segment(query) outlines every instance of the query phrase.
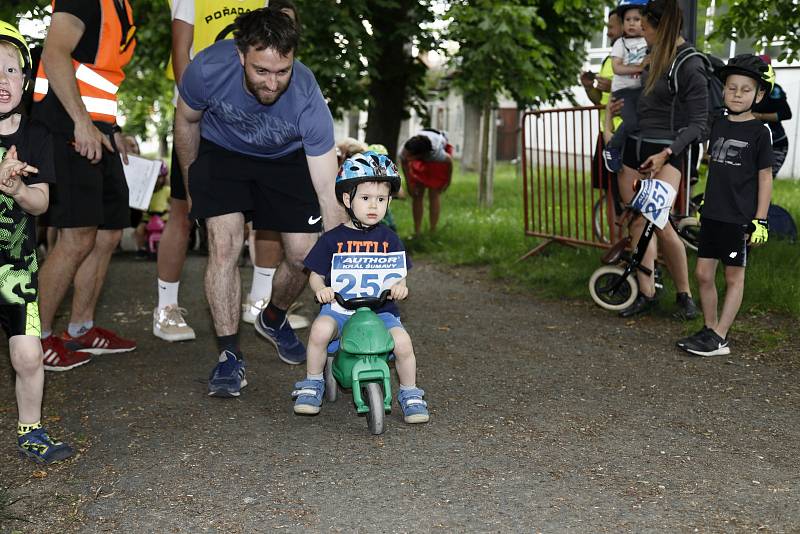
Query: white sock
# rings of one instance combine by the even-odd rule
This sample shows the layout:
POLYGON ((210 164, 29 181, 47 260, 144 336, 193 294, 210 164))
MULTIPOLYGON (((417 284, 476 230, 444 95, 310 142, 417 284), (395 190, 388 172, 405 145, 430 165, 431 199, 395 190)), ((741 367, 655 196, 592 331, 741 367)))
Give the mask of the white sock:
POLYGON ((273 279, 276 269, 274 268, 265 268, 254 266, 253 273, 253 279, 249 298, 251 302, 255 302, 261 300, 268 302, 271 297, 273 279))
POLYGON ((178 305, 178 293, 180 281, 172 283, 162 281, 161 279, 158 279, 158 308, 162 309, 170 305, 178 305))
POLYGON ((324 375, 322 374, 313 374, 307 373, 306 380, 324 380, 324 375))

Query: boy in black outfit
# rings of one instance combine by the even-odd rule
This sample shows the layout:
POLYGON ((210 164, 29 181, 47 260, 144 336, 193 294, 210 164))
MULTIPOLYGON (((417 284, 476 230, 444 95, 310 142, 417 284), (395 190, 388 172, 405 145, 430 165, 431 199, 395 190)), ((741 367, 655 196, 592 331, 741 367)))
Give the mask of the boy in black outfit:
POLYGON ((768 237, 767 215, 772 191, 772 173, 773 157, 771 136, 768 128, 753 116, 752 109, 772 88, 774 79, 763 60, 751 54, 743 54, 732 59, 718 72, 724 84, 724 101, 729 114, 713 123, 709 144, 709 171, 701 222, 696 272, 705 322, 704 328, 692 336, 677 341, 678 347, 696 356, 726 355, 730 353, 727 335, 742 301, 749 244, 758 245, 765 243, 768 237), (717 294, 715 279, 717 264, 720 259, 725 265, 726 290, 721 315, 717 315, 717 294))

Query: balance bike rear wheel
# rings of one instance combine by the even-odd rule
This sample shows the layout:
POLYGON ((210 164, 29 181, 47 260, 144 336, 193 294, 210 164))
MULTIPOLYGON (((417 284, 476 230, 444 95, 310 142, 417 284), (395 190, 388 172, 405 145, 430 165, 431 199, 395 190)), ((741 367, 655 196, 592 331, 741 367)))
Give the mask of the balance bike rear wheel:
POLYGON ((699 238, 700 222, 694 217, 685 217, 678 222, 676 230, 678 235, 681 240, 690 250, 697 251, 699 242, 699 238))
POLYGON ((328 355, 324 370, 325 392, 325 400, 328 402, 335 402, 338 397, 338 384, 333 375, 332 366, 335 357, 328 355))
POLYGON ((368 403, 369 407, 369 411, 366 415, 369 431, 374 435, 379 435, 385 432, 385 425, 384 396, 382 388, 380 384, 376 382, 368 382, 365 387, 366 392, 365 399, 368 403))
POLYGON ((626 308, 631 305, 636 298, 638 293, 638 283, 633 274, 629 275, 625 280, 621 287, 616 290, 613 294, 608 291, 621 277, 624 271, 622 267, 615 265, 609 265, 598 268, 592 275, 589 282, 589 291, 594 302, 604 309, 612 311, 619 311, 626 308))

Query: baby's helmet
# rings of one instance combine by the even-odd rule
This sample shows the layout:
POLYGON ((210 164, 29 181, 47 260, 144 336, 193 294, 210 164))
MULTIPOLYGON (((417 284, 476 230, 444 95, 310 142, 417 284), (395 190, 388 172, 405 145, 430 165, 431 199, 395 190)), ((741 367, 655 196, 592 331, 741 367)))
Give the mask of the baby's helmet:
POLYGON ((648 4, 648 0, 619 0, 615 11, 620 17, 624 17, 626 11, 631 8, 638 8, 643 9, 648 4))
POLYGON ((22 34, 18 31, 16 27, 4 21, 0 21, 0 41, 4 41, 10 43, 17 49, 20 56, 22 67, 22 71, 24 78, 23 90, 27 90, 32 74, 32 58, 26 41, 22 34))
POLYGON ((729 75, 734 74, 742 75, 756 80, 763 90, 768 93, 771 92, 775 82, 775 77, 774 70, 764 60, 757 56, 752 54, 740 54, 729 60, 728 63, 717 71, 719 77, 724 84, 729 75))
POLYGON ((345 159, 336 178, 335 189, 337 198, 343 205, 343 195, 346 191, 350 195, 361 182, 388 182, 390 186, 390 192, 393 196, 399 191, 401 181, 397 166, 385 155, 379 154, 373 151, 362 152, 345 159))

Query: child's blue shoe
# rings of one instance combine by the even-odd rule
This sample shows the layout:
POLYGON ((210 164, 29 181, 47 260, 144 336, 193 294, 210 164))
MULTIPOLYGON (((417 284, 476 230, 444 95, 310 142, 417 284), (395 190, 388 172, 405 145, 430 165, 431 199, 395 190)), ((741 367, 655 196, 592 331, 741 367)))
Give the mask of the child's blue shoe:
POLYGON ((61 461, 73 455, 74 451, 70 446, 52 439, 43 428, 38 428, 18 437, 18 446, 20 454, 29 458, 36 462, 44 464, 49 464, 61 461))
POLYGON ((427 408, 427 404, 422 398, 424 395, 424 391, 418 388, 408 389, 409 390, 400 389, 398 393, 397 399, 403 413, 405 423, 424 423, 429 421, 429 413, 427 408))
POLYGON ((622 168, 622 155, 620 150, 615 148, 607 148, 609 149, 604 149, 602 153, 605 167, 610 172, 614 173, 618 173, 622 168))
POLYGON ((294 410, 294 414, 315 415, 320 412, 325 386, 324 380, 304 380, 295 383, 292 397, 295 398, 294 410))

